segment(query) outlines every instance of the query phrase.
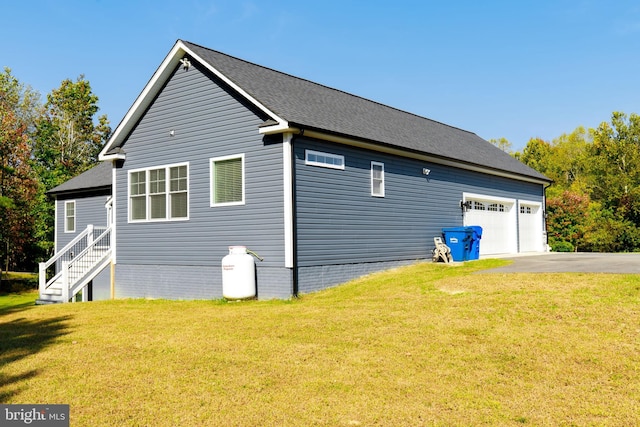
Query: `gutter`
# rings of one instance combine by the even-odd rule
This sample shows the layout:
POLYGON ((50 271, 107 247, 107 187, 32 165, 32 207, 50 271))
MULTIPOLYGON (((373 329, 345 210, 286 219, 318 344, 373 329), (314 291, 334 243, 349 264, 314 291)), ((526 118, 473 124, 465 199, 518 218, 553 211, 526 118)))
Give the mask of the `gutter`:
POLYGON ((544 185, 550 185, 550 180, 546 180, 506 171, 499 170, 460 161, 455 159, 436 156, 394 147, 377 143, 303 127, 303 126, 287 123, 280 123, 273 121, 268 121, 259 126, 259 133, 265 135, 270 135, 282 133, 291 133, 294 135, 303 135, 308 137, 350 146, 394 155, 407 158, 415 159, 471 171, 479 172, 491 175, 527 182, 544 185))

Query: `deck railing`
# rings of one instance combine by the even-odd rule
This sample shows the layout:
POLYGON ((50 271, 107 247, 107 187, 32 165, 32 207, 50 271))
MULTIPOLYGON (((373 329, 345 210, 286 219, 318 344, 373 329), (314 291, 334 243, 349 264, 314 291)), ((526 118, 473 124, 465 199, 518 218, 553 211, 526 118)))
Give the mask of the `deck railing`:
POLYGON ((111 227, 96 227, 90 224, 86 229, 59 251, 50 260, 39 264, 39 286, 40 298, 54 300, 61 302, 67 302, 71 299, 100 271, 94 271, 108 260, 111 254, 111 227), (60 295, 52 296, 56 293, 47 291, 60 289, 60 295))

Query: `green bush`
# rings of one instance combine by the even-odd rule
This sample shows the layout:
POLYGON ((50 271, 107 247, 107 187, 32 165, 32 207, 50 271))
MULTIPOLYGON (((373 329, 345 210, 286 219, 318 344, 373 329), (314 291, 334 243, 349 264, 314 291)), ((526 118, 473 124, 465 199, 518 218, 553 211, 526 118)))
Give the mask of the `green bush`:
POLYGON ((565 241, 552 241, 550 242, 551 250, 554 252, 574 252, 575 248, 573 244, 569 242, 565 241))
POLYGON ((2 279, 0 282, 0 293, 12 293, 33 290, 38 288, 38 276, 35 274, 24 273, 2 272, 2 279))

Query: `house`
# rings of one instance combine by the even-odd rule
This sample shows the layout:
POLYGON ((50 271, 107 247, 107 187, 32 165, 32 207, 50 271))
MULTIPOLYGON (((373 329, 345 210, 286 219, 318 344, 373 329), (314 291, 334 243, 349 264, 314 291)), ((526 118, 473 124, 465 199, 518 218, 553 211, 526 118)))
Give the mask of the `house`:
MULTIPOLYGON (((67 282, 62 298, 66 300, 93 282, 93 296, 140 297, 187 299, 222 297, 221 261, 231 245, 247 246, 265 260, 256 264, 258 298, 286 298, 342 283, 357 276, 431 257, 434 236, 439 236, 443 227, 470 225, 483 226, 480 255, 544 251, 546 240, 544 220, 545 188, 551 180, 472 133, 217 52, 189 42, 178 40, 120 123, 100 154, 101 165, 52 190, 57 206, 57 249, 69 251, 71 238, 85 232, 84 242, 66 262, 67 282), (102 237, 101 250, 94 253, 100 268, 74 266, 77 257, 102 237), (90 223, 102 227, 89 233, 81 228, 90 223)), ((56 279, 46 276, 40 283, 43 296, 54 291, 56 279)), ((40 267, 61 282, 61 272, 55 267, 57 260, 40 267)))

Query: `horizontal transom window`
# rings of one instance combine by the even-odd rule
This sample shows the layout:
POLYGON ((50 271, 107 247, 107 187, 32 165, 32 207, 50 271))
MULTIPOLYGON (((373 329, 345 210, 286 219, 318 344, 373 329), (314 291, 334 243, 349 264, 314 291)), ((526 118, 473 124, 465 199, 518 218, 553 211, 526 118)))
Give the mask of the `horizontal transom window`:
POLYGON ((508 212, 510 208, 507 204, 502 203, 498 202, 488 202, 473 200, 470 207, 473 210, 485 211, 496 212, 508 212))
POLYGON ((340 155, 310 150, 305 150, 305 164, 308 165, 324 167, 328 168, 344 170, 345 164, 344 156, 340 155))

